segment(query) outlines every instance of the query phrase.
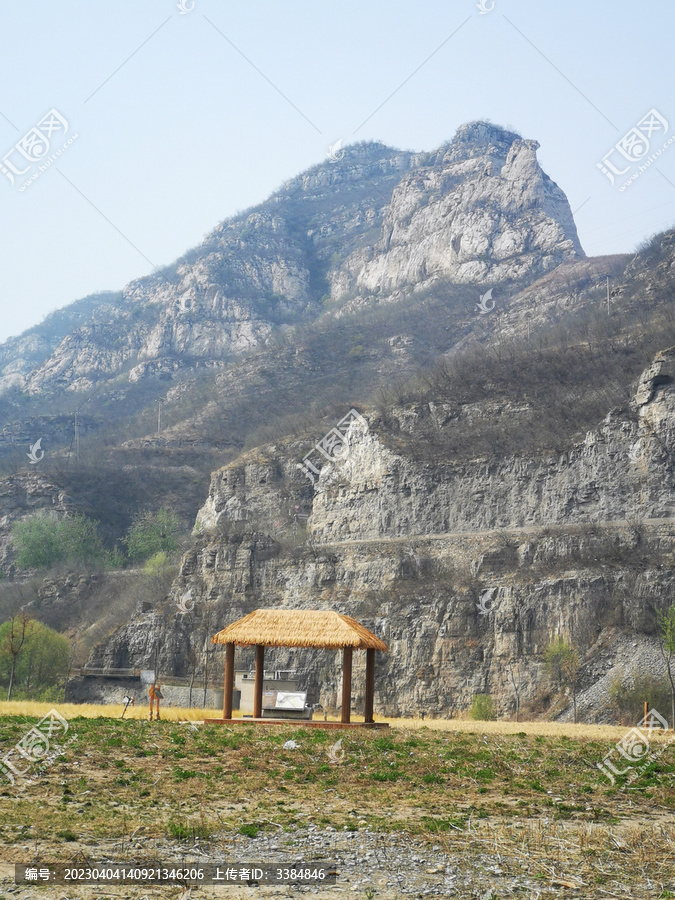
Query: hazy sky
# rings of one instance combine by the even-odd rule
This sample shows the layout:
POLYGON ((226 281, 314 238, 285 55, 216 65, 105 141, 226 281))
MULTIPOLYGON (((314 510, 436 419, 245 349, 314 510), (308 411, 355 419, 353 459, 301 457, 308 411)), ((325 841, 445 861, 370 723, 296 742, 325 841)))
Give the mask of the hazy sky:
POLYGON ((0 341, 40 321, 47 312, 95 291, 116 288, 171 261, 195 244, 222 219, 263 199, 284 181, 324 158, 331 143, 375 139, 405 149, 430 150, 449 139, 463 122, 486 118, 540 141, 540 163, 569 197, 584 248, 589 255, 631 251, 642 239, 675 223, 675 141, 622 193, 618 187, 638 167, 615 149, 608 159, 617 170, 630 169, 613 187, 596 165, 634 127, 634 140, 625 143, 626 154, 649 156, 675 134, 675 99, 672 49, 675 24, 674 0, 595 2, 584 0, 482 0, 492 10, 481 15, 476 0, 342 0, 334 3, 300 0, 225 3, 220 0, 182 0, 191 11, 182 14, 175 0, 23 0, 19 3, 0 0, 0 159, 16 180, 0 173, 0 341), (70 143, 23 192, 20 186, 36 171, 48 137, 50 155, 70 143), (638 127, 653 108, 660 116, 638 127))

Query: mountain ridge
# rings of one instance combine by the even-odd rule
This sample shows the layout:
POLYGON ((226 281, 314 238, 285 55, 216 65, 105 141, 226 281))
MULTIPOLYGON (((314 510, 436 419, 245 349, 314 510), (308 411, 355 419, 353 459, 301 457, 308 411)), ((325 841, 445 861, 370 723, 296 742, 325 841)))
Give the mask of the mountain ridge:
POLYGON ((155 375, 169 375, 181 368, 181 356, 215 361, 266 343, 277 328, 317 317, 326 302, 341 302, 354 293, 362 304, 369 294, 387 296, 406 286, 430 284, 439 277, 462 283, 514 281, 530 278, 566 259, 583 256, 567 200, 536 162, 537 143, 485 123, 471 123, 459 129, 454 139, 429 154, 415 154, 372 143, 345 148, 342 159, 325 161, 288 181, 266 201, 221 223, 197 246, 158 273, 133 280, 121 291, 121 300, 98 304, 93 297, 76 302, 84 307, 98 305, 100 314, 22 357, 30 341, 25 335, 0 345, 0 394, 13 388, 35 395, 62 389, 79 392, 90 390, 98 382, 121 376, 133 381, 155 375), (382 282, 380 269, 401 268, 401 255, 412 242, 421 249, 410 257, 412 268, 382 282), (424 179, 423 191, 414 179, 424 179))

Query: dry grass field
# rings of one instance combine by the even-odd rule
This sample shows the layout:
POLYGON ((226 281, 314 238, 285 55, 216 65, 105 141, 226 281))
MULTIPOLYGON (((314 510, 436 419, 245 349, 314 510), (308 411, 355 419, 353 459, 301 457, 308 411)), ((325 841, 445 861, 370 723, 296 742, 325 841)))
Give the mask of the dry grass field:
MULTIPOLYGON (((522 722, 508 721, 477 721, 466 718, 443 719, 375 717, 375 721, 388 722, 392 728, 412 730, 423 729, 492 735, 502 735, 522 733, 535 736, 567 737, 606 741, 610 744, 620 740, 627 731, 626 726, 594 725, 537 721, 522 722)), ((68 720, 75 717, 120 719, 125 708, 120 704, 76 704, 27 701, 0 701, 0 716, 20 716, 39 719, 55 707, 68 720)), ((209 709, 161 706, 161 718, 168 722, 189 722, 201 723, 206 718, 215 718, 222 714, 220 710, 209 709)), ((148 703, 140 703, 127 708, 124 718, 138 720, 148 719, 148 703)), ((657 742, 667 742, 671 733, 653 731, 652 739, 657 742)), ((357 723, 364 721, 362 716, 354 715, 351 719, 357 723)), ((314 720, 323 721, 323 715, 315 713, 314 720)), ((339 717, 328 715, 328 721, 339 721, 339 717)), ((233 717, 241 716, 240 710, 233 710, 233 717)))
MULTIPOLYGON (((290 845, 314 833, 379 835, 383 842, 401 839, 424 855, 433 847, 467 868, 479 889, 426 895, 468 898, 519 896, 510 883, 536 884, 522 898, 675 898, 675 745, 666 745, 673 733, 652 735, 652 753, 635 781, 620 776, 613 786, 595 766, 628 729, 536 723, 398 720, 389 731, 303 729, 296 725, 247 727, 194 724, 214 711, 165 708, 162 721, 149 723, 145 707, 130 708, 131 718, 120 719, 122 707, 54 704, 69 723, 68 738, 74 738, 61 755, 14 784, 4 779, 0 786, 0 834, 4 864, 45 860, 136 858, 144 852, 209 854, 234 846, 233 841, 287 840, 290 845)), ((4 754, 51 708, 51 704, 0 703, 0 751, 4 754)), ((97 887, 64 894, 40 887, 39 894, 11 894, 12 898, 33 897, 188 897, 169 887, 101 893, 97 887)), ((322 897, 354 896, 385 899, 408 895, 376 886, 359 893, 354 885, 319 889, 322 897)), ((217 887, 193 892, 193 900, 224 896, 217 887)), ((10 898, 8 882, 0 879, 0 897, 10 898)), ((291 896, 259 888, 259 896, 291 896)))

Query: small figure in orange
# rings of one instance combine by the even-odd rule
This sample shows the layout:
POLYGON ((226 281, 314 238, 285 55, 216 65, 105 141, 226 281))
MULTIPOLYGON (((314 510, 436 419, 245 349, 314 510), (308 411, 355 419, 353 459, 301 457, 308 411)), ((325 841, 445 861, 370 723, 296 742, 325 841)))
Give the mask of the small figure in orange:
POLYGON ((150 709, 149 718, 151 722, 153 719, 153 702, 156 702, 156 720, 160 719, 159 709, 160 705, 160 699, 163 699, 160 689, 160 683, 154 683, 149 686, 150 709))

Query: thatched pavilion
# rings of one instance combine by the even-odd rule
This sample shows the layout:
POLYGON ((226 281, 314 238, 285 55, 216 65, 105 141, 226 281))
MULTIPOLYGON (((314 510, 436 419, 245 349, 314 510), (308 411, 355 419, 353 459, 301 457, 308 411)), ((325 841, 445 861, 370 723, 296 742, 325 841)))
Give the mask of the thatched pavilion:
POLYGON ((272 725, 275 720, 262 718, 262 706, 265 647, 290 647, 339 649, 343 650, 343 674, 341 723, 308 722, 304 723, 332 727, 350 726, 351 707, 352 657, 354 649, 366 649, 365 727, 376 727, 373 716, 375 651, 388 652, 387 645, 354 619, 333 611, 311 610, 257 610, 230 625, 212 637, 213 643, 225 644, 223 720, 206 720, 213 722, 254 722, 258 720, 272 725), (252 719, 232 719, 232 694, 234 682, 234 646, 255 646, 254 706, 252 719))

